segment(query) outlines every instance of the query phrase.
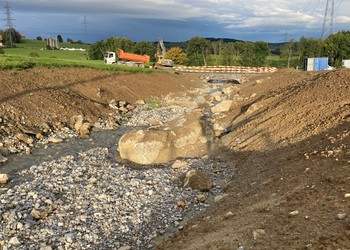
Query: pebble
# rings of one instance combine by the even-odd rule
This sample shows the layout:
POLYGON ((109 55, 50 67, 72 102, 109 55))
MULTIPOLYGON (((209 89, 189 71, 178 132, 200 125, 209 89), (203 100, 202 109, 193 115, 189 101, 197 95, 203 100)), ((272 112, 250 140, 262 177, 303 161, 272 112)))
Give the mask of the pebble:
POLYGON ((350 198, 350 193, 347 193, 343 196, 346 198, 350 198))
POLYGON ((17 247, 21 245, 21 244, 18 239, 17 237, 13 237, 9 240, 9 244, 11 244, 13 246, 17 247))
MULTIPOLYGON (((219 187, 204 195, 208 198, 205 203, 197 202, 189 202, 202 194, 197 190, 183 188, 172 181, 175 177, 186 173, 187 169, 174 169, 168 166, 150 168, 139 170, 117 162, 111 162, 109 148, 94 148, 87 151, 61 157, 55 160, 43 162, 18 173, 23 178, 31 178, 31 181, 25 181, 0 194, 1 208, 3 218, 0 227, 0 233, 7 242, 16 232, 18 239, 31 239, 21 243, 31 249, 39 249, 49 241, 51 249, 64 249, 69 245, 69 249, 75 249, 97 247, 101 249, 117 249, 124 246, 129 246, 133 249, 148 249, 153 239, 171 228, 175 231, 180 221, 194 216, 205 210, 222 191, 219 187), (18 202, 15 206, 9 202, 14 199, 18 202), (31 214, 36 217, 38 223, 34 222, 31 214), (138 234, 137 242, 132 238, 138 234), (87 190, 88 185, 93 187, 87 190)), ((223 163, 221 172, 213 173, 212 168, 213 161, 201 159, 189 159, 190 168, 204 172, 217 184, 222 187, 227 180, 232 178, 232 174, 223 163)))
POLYGON ((293 211, 288 214, 291 216, 295 216, 299 214, 299 211, 293 211))
POLYGON ((9 182, 9 178, 8 174, 0 174, 0 184, 5 184, 9 182))

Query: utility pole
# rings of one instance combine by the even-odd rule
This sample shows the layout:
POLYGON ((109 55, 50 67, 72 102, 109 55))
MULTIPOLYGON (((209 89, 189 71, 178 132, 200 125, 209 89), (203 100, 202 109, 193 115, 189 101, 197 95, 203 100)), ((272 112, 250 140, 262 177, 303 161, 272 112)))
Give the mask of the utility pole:
POLYGON ((286 29, 284 35, 283 33, 284 37, 284 41, 285 43, 289 41, 289 35, 290 35, 288 31, 288 29, 286 29))
POLYGON ((6 33, 6 46, 11 48, 14 47, 14 29, 12 21, 16 19, 13 19, 11 16, 10 6, 9 6, 8 0, 5 7, 6 11, 5 13, 6 17, 4 20, 6 21, 7 32, 6 33))
POLYGON ((322 29, 321 38, 326 38, 327 33, 328 34, 332 34, 333 28, 334 10, 334 0, 327 0, 326 5, 324 17, 323 27, 322 29))
POLYGON ((85 15, 84 18, 84 41, 87 45, 88 42, 87 31, 87 19, 85 15))

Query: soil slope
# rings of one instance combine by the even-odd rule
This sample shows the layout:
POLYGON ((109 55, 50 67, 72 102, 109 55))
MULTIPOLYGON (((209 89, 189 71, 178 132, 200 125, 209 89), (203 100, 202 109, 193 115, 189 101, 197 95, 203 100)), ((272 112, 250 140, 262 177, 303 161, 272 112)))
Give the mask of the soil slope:
POLYGON ((235 178, 226 186, 227 199, 223 202, 212 208, 203 216, 192 221, 174 237, 157 249, 239 249, 308 249, 350 249, 350 221, 348 217, 350 213, 350 102, 350 70, 327 72, 293 72, 283 71, 256 81, 251 80, 243 86, 239 94, 247 98, 241 102, 237 102, 229 117, 224 118, 230 123, 229 132, 221 139, 220 157, 232 163, 236 170, 235 178))
MULTIPOLYGON (((240 85, 239 97, 243 97, 235 101, 228 116, 222 118, 228 126, 227 133, 221 137, 218 152, 213 152, 213 156, 229 162, 235 172, 233 180, 225 186, 226 199, 212 207, 203 215, 190 221, 172 237, 160 245, 157 249, 236 249, 241 246, 245 249, 349 249, 350 243, 350 144, 350 88, 350 70, 338 70, 326 72, 311 72, 281 71, 271 75, 260 75, 248 78, 248 81, 240 85)), ((178 93, 203 85, 202 76, 193 74, 169 74, 159 73, 140 75, 71 68, 55 69, 37 68, 39 69, 0 71, 0 139, 27 129, 41 130, 44 122, 54 127, 67 123, 72 116, 80 114, 94 122, 100 117, 109 117, 111 112, 107 105, 112 99, 126 101, 133 103, 139 99, 158 97, 170 93, 178 93)))
POLYGON ((111 100, 126 101, 133 104, 140 99, 160 97, 169 93, 175 93, 185 91, 200 85, 201 81, 198 81, 198 77, 163 73, 143 74, 119 73, 89 69, 67 68, 36 68, 27 70, 12 70, 0 71, 0 128, 0 137, 21 132, 18 126, 28 130, 43 131, 43 122, 54 128, 58 128, 67 125, 71 116, 82 115, 87 119, 94 122, 101 118, 107 118, 113 114, 108 105, 111 100))

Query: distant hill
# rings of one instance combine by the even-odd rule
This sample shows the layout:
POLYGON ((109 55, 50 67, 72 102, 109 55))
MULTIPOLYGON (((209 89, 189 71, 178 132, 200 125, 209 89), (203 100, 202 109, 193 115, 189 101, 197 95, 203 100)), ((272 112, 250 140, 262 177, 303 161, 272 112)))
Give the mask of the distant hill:
MULTIPOLYGON (((186 49, 188 42, 189 41, 175 42, 170 42, 164 41, 164 44, 167 49, 169 49, 173 47, 179 47, 183 49, 184 50, 186 49)), ((223 41, 226 43, 245 42, 250 42, 236 39, 228 38, 217 38, 210 37, 205 39, 210 41, 211 42, 223 41)), ((273 55, 279 55, 280 53, 280 51, 281 47, 286 43, 268 43, 269 46, 273 55)), ((154 42, 155 46, 157 46, 157 42, 154 42)))

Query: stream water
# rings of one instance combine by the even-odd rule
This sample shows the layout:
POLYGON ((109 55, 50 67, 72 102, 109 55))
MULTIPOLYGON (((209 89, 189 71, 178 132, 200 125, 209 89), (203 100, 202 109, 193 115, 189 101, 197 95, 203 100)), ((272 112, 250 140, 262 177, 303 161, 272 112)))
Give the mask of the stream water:
POLYGON ((89 138, 84 139, 80 138, 73 138, 65 139, 63 143, 55 144, 52 143, 43 145, 37 144, 33 149, 31 154, 12 154, 8 156, 7 155, 8 161, 0 166, 0 173, 5 173, 9 174, 11 178, 11 182, 8 186, 16 185, 17 183, 21 182, 23 177, 18 175, 21 170, 26 169, 34 165, 40 164, 42 162, 54 160, 67 155, 71 155, 81 151, 86 151, 92 148, 101 147, 108 148, 114 158, 116 156, 117 148, 117 144, 121 136, 127 131, 131 129, 131 127, 120 127, 122 128, 110 130, 101 130, 96 132, 92 132, 89 138))

